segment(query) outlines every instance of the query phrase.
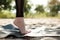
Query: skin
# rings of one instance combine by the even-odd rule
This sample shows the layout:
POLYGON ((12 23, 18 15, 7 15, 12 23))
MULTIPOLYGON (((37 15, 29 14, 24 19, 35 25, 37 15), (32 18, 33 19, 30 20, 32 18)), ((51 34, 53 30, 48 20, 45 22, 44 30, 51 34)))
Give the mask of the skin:
POLYGON ((22 34, 26 34, 29 33, 29 32, 25 30, 25 28, 24 17, 17 17, 14 22, 14 23, 18 28, 19 26, 20 31, 22 34))

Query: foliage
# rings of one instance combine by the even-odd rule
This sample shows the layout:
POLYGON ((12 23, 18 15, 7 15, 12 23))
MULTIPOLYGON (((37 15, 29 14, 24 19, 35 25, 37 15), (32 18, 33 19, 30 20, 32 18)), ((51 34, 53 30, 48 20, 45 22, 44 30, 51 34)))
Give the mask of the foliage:
POLYGON ((12 6, 10 5, 12 1, 13 0, 0 0, 0 11, 3 10, 8 10, 6 9, 11 10, 12 8, 12 6))
POLYGON ((54 4, 59 3, 58 0, 49 0, 51 1, 47 4, 52 5, 56 5, 54 4))
MULTIPOLYGON (((48 4, 48 8, 50 9, 50 13, 46 12, 45 13, 44 6, 42 5, 37 5, 35 9, 36 13, 33 14, 30 10, 32 5, 27 3, 29 2, 28 1, 30 0, 24 0, 24 17, 27 18, 38 18, 43 17, 41 18, 46 17, 60 17, 60 14, 58 14, 58 11, 60 11, 60 4, 58 0, 50 0, 50 2, 48 4)), ((15 18, 16 15, 11 12, 10 10, 12 10, 12 6, 10 5, 13 0, 0 0, 0 18, 15 18)), ((16 7, 15 5, 13 8, 13 11, 16 7)))
POLYGON ((48 4, 49 9, 50 7, 50 16, 55 17, 57 14, 58 16, 58 12, 60 9, 60 5, 58 1, 59 0, 51 0, 48 4))
POLYGON ((15 18, 15 14, 14 14, 11 12, 12 8, 12 4, 11 6, 12 1, 15 1, 13 0, 0 0, 0 18, 15 18))
POLYGON ((26 16, 29 12, 31 8, 31 5, 28 4, 28 0, 25 0, 24 3, 24 11, 26 16))
POLYGON ((45 12, 44 11, 44 9, 42 5, 36 5, 38 6, 34 9, 39 13, 45 12))
POLYGON ((15 18, 16 15, 11 12, 7 10, 3 10, 3 12, 0 12, 0 18, 15 18))

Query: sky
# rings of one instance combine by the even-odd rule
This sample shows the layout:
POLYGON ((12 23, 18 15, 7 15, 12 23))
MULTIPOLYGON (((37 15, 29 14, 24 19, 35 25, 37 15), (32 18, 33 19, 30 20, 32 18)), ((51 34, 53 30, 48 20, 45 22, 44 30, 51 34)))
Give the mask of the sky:
POLYGON ((29 1, 35 5, 38 4, 46 6, 48 4, 48 0, 31 0, 29 1))

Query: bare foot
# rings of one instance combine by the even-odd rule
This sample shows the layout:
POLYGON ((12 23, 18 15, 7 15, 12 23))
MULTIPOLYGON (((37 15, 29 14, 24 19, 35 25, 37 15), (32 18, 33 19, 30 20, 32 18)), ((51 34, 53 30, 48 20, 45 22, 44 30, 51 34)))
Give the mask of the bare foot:
POLYGON ((25 35, 26 34, 30 33, 32 31, 23 31, 25 32, 20 32, 25 35))

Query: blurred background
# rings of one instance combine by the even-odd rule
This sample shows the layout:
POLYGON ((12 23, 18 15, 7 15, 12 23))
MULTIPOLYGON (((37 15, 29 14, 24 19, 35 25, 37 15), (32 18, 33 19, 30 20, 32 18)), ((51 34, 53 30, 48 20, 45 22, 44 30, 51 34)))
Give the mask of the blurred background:
MULTIPOLYGON (((25 0, 24 7, 24 17, 27 18, 60 18, 60 0, 25 0)), ((0 18, 9 18, 12 19, 10 18, 14 19, 16 16, 16 7, 15 0, 0 0, 0 18)))
POLYGON ((24 10, 25 8, 24 15, 26 18, 32 17, 30 18, 47 18, 51 17, 49 18, 53 17, 56 18, 60 18, 60 0, 25 0, 25 3, 24 10))

